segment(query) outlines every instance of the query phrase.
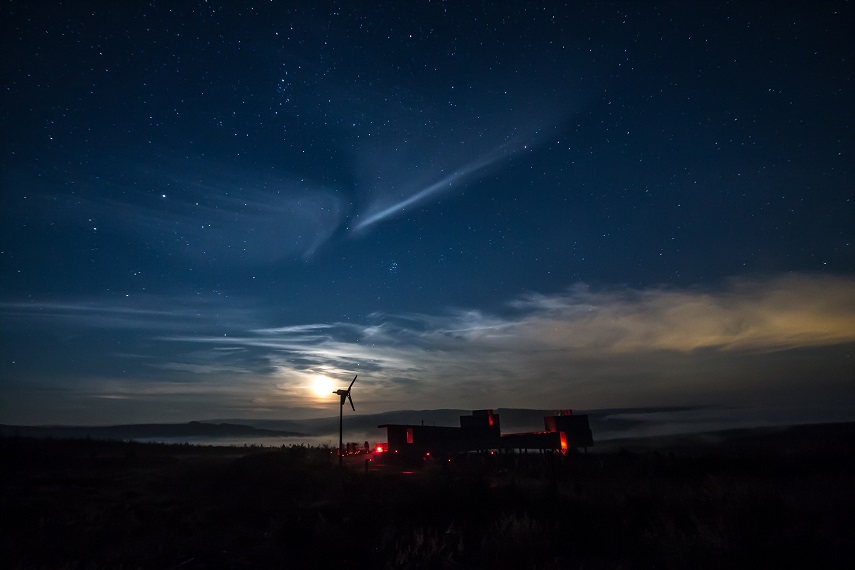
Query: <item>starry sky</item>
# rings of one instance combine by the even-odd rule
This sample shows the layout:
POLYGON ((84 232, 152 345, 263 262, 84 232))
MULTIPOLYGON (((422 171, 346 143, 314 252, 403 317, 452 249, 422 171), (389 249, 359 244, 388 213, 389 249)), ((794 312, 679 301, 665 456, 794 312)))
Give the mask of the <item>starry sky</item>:
POLYGON ((773 408, 792 418, 855 419, 855 205, 853 201, 853 5, 849 2, 364 2, 8 2, 2 6, 2 192, 0 214, 0 423, 99 424, 220 418, 308 418, 338 414, 338 397, 328 393, 360 374, 353 395, 359 413, 415 408, 710 406, 759 413, 773 408))

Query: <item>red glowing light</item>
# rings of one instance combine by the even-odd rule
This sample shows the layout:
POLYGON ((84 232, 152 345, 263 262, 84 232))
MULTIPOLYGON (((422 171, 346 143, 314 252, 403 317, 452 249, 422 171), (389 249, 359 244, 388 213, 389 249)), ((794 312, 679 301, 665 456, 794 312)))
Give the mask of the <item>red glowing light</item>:
POLYGON ((426 454, 426 456, 430 456, 430 452, 426 452, 425 456, 426 454))
POLYGON ((566 452, 568 449, 568 444, 566 434, 565 432, 560 432, 560 445, 562 452, 566 452))

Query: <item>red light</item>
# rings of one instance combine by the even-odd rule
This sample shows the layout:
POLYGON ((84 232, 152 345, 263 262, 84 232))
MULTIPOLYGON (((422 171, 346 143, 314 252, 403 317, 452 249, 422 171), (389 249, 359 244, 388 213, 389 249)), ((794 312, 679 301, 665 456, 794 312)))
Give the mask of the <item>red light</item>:
POLYGON ((560 445, 562 452, 566 452, 568 449, 568 444, 565 432, 560 432, 560 445))
POLYGON ((430 452, 426 452, 426 456, 430 456, 430 452))

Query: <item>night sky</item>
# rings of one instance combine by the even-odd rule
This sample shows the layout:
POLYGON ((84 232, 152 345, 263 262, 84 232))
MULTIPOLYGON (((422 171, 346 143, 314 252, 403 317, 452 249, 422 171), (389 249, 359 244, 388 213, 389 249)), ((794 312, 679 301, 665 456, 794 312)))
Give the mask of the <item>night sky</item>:
POLYGON ((338 397, 329 393, 360 374, 353 393, 358 413, 417 408, 708 406, 795 419, 855 419, 855 139, 852 132, 855 10, 850 2, 361 2, 9 2, 2 9, 2 192, 0 214, 0 423, 100 424, 221 418, 303 418, 338 414, 338 397))

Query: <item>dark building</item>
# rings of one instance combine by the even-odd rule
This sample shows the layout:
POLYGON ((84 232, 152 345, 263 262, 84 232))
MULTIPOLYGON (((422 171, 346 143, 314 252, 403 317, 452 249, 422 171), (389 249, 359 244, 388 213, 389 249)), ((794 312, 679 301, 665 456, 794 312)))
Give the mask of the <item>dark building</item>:
POLYGON ((552 416, 547 416, 544 418, 545 430, 550 433, 559 432, 566 441, 562 445, 562 449, 573 448, 587 448, 593 446, 593 441, 592 432, 590 428, 587 415, 573 415, 572 410, 562 410, 558 415, 552 416))
POLYGON ((490 410, 476 410, 469 416, 460 416, 461 427, 412 425, 384 424, 377 427, 387 429, 388 452, 421 456, 431 453, 438 455, 447 455, 470 451, 496 449, 501 436, 499 415, 490 410))
POLYGON ((387 445, 379 444, 385 451, 409 457, 421 457, 429 455, 442 456, 460 453, 499 450, 536 450, 566 453, 572 449, 594 446, 587 415, 573 415, 571 410, 564 410, 557 415, 544 417, 545 431, 525 433, 501 434, 500 425, 500 416, 491 410, 476 410, 470 415, 460 417, 460 427, 389 424, 377 426, 387 430, 387 445))

